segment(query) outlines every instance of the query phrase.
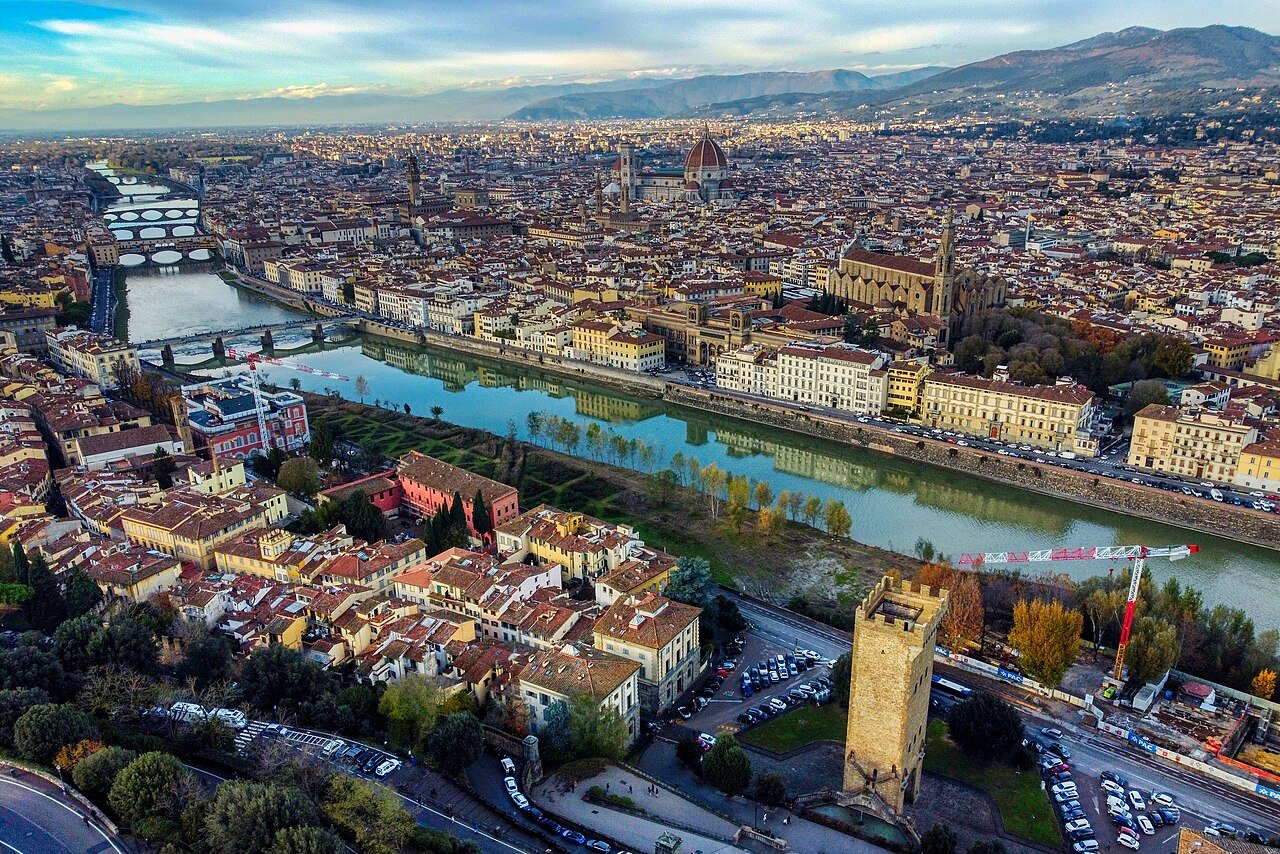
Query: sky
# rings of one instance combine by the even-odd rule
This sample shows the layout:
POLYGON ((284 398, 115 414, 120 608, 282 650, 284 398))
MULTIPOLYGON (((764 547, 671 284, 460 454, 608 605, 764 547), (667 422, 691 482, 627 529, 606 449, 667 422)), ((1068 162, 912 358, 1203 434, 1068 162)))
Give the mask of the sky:
POLYGON ((144 104, 274 96, 303 98, 349 92, 424 93, 445 88, 773 70, 855 69, 871 75, 930 65, 959 65, 1012 50, 1046 48, 1137 24, 1162 29, 1223 23, 1280 32, 1280 0, 1236 0, 1229 4, 1190 0, 679 0, 331 0, 96 0, 92 2, 0 1, 0 108, 45 109, 116 103, 144 104))

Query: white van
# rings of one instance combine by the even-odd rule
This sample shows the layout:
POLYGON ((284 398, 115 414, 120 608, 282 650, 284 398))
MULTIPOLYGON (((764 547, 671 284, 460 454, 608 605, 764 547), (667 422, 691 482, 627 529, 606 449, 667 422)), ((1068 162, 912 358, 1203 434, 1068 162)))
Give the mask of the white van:
POLYGON ((205 720, 208 715, 204 708, 198 704, 178 701, 174 703, 170 708, 169 714, 173 719, 188 723, 205 720))

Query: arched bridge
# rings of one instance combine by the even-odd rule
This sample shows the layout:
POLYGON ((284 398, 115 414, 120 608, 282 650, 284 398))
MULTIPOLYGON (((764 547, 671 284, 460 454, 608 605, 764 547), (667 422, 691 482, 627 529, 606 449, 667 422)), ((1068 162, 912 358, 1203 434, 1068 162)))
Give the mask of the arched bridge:
POLYGON ((277 323, 192 334, 168 338, 155 339, 134 343, 139 350, 160 348, 173 345, 238 337, 269 332, 275 333, 288 330, 335 324, 350 324, 359 320, 358 315, 344 315, 335 317, 313 318, 283 323, 277 323))

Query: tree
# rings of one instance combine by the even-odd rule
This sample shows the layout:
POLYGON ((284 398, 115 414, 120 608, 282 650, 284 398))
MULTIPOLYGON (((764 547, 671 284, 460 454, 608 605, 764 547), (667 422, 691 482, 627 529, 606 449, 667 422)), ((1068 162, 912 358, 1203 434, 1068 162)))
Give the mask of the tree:
POLYGON ((420 749, 435 727, 439 713, 439 688, 431 678, 418 675, 409 675, 388 686, 379 703, 379 710, 387 719, 389 736, 396 745, 420 749))
POLYGON ((46 704, 32 706, 18 718, 14 725, 14 747, 23 757, 42 764, 49 764, 54 757, 64 746, 86 739, 98 739, 99 731, 93 720, 73 704, 46 704))
POLYGON ((936 553, 935 547, 932 542, 922 537, 917 539, 914 548, 914 553, 924 564, 932 564, 936 553))
POLYGON ((0 689, 39 689, 53 696, 59 695, 66 687, 64 670, 57 656, 43 649, 31 646, 22 645, 0 654, 0 689))
POLYGON ((12 560, 11 564, 13 576, 13 580, 20 583, 29 585, 29 579, 30 563, 21 541, 15 540, 12 545, 12 560))
POLYGON ((727 474, 714 463, 710 463, 700 471, 699 481, 707 497, 709 512, 713 520, 718 518, 723 501, 724 490, 728 481, 727 474))
POLYGON ((187 641, 183 647, 182 658, 178 666, 178 672, 181 677, 195 681, 198 688, 206 688, 209 684, 230 678, 234 659, 232 648, 229 641, 224 635, 203 631, 187 641))
POLYGON ((78 567, 67 572, 64 586, 65 590, 64 598, 68 619, 72 619, 89 614, 97 609, 103 597, 102 592, 97 583, 78 567))
POLYGON ((102 742, 92 739, 84 739, 78 742, 68 744, 61 748, 55 756, 52 763, 54 767, 65 773, 70 772, 76 765, 104 748, 102 742))
POLYGON ((828 499, 824 509, 824 523, 827 531, 834 535, 843 537, 848 535, 851 528, 852 520, 843 502, 833 499, 828 499))
POLYGON ((480 758, 484 749, 484 733, 479 719, 469 712, 464 711, 452 714, 440 720, 428 740, 428 748, 435 763, 445 774, 456 777, 480 758))
POLYGON ((735 533, 741 533, 742 526, 746 519, 748 512, 746 505, 733 501, 729 501, 725 509, 725 516, 728 522, 733 526, 735 533))
POLYGON ((664 594, 667 598, 704 608, 710 605, 715 594, 715 587, 709 562, 705 558, 686 556, 680 556, 670 574, 664 594))
POLYGON ((1011 757, 1014 751, 1020 748, 1023 735, 1023 727, 1020 717, 1012 705, 994 694, 979 692, 952 707, 947 718, 952 739, 966 755, 984 762, 998 759, 1003 760, 1011 757))
POLYGON ((25 581, 32 590, 32 594, 24 603, 28 620, 33 628, 50 636, 67 616, 66 604, 58 582, 49 570, 43 556, 38 555, 30 562, 25 581))
POLYGON ((433 419, 438 421, 441 417, 444 411, 442 407, 438 405, 433 405, 429 410, 431 415, 433 419))
POLYGON ((1253 679, 1250 686, 1250 693, 1264 700, 1271 700, 1275 690, 1277 673, 1274 671, 1263 667, 1253 679))
POLYGON ((787 794, 786 783, 778 773, 769 772, 758 776, 754 779, 754 795, 756 800, 768 807, 778 807, 786 800, 787 794))
POLYGON ((72 779, 76 787, 91 798, 97 800, 106 797, 120 772, 137 758, 137 754, 133 751, 114 746, 108 746, 77 763, 72 770, 72 779))
POLYGON ((27 601, 33 594, 33 590, 28 585, 6 582, 0 582, 0 604, 11 606, 15 606, 20 605, 27 601))
POLYGON ((1066 608, 1058 601, 1022 600, 1015 605, 1013 611, 1014 624, 1008 636, 1009 644, 1020 653, 1020 665, 1032 677, 1048 687, 1057 687, 1078 653, 1083 625, 1083 618, 1080 612, 1066 608))
POLYGON ((172 475, 176 469, 177 465, 174 459, 163 447, 157 446, 152 457, 152 471, 160 489, 165 490, 171 489, 174 484, 172 475))
POLYGON ((712 603, 713 607, 709 610, 714 611, 716 627, 726 635, 735 635, 746 629, 747 623, 736 601, 722 594, 715 596, 712 603))
POLYGON ((311 429, 310 445, 308 450, 311 457, 321 463, 327 463, 333 458, 334 444, 334 436, 327 424, 320 422, 313 425, 311 429))
POLYGON ((347 849, 336 836, 320 827, 290 827, 278 831, 273 838, 271 847, 267 850, 267 854, 345 854, 347 849))
POLYGON ((194 781, 189 772, 175 756, 161 752, 149 752, 141 755, 118 773, 108 795, 108 804, 121 819, 132 826, 148 818, 159 816, 175 819, 181 814, 187 793, 191 791, 194 781))
POLYGON ((477 489, 472 502, 472 528, 482 540, 493 530, 492 515, 483 498, 482 491, 477 489))
POLYGON ((677 743, 676 750, 677 759, 690 768, 699 769, 704 755, 703 749, 696 736, 690 732, 686 732, 677 743))
POLYGON ((579 758, 621 759, 625 752, 630 737, 626 723, 614 708, 602 706, 596 698, 586 692, 576 694, 569 699, 568 706, 567 728, 572 752, 579 758))
POLYGON ((743 793, 751 782, 751 762, 733 735, 726 733, 719 736, 717 742, 705 756, 702 763, 702 775, 709 783, 732 797, 743 793))
POLYGON ((1130 678, 1144 684, 1164 672, 1175 664, 1180 654, 1176 628, 1166 621, 1150 616, 1143 616, 1134 626, 1126 652, 1125 661, 1130 678))
POLYGON ((768 481, 757 481, 753 491, 753 497, 758 510, 770 507, 773 502, 773 493, 768 481))
POLYGON ((788 516, 791 521, 798 521, 801 516, 804 497, 800 492, 792 492, 787 494, 787 504, 788 516))
POLYGON ((387 534, 387 523, 384 514, 369 499, 364 490, 357 490, 342 500, 337 516, 351 535, 370 543, 376 543, 385 539, 387 534))
POLYGON ((950 827, 939 824, 935 824, 921 836, 920 844, 921 854, 955 854, 957 847, 957 836, 950 827))
POLYGON ((1169 401, 1167 389, 1161 380, 1147 379, 1136 382, 1125 397, 1123 403, 1123 414, 1130 418, 1150 404, 1167 405, 1169 401))
POLYGON ((370 392, 370 387, 367 379, 362 375, 358 375, 354 382, 354 390, 359 397, 362 405, 365 399, 370 392))
POLYGON ((382 787, 376 787, 365 781, 342 775, 333 775, 323 809, 337 827, 351 835, 360 851, 366 854, 400 854, 417 824, 394 793, 382 787))
POLYGON ((236 854, 260 849, 264 840, 273 840, 278 832, 290 828, 317 825, 321 817, 312 802, 299 790, 278 785, 232 780, 219 785, 210 801, 205 817, 205 842, 214 854, 236 854))
POLYGON ((835 659, 831 668, 829 677, 832 683, 832 698, 843 708, 848 708, 851 676, 851 653, 845 652, 835 659))
POLYGON ((971 844, 967 850, 967 854, 1005 854, 1006 848, 1000 840, 992 839, 978 840, 971 844))
POLYGON ((252 462, 253 473, 260 477, 273 480, 277 478, 281 467, 288 458, 280 447, 271 447, 265 453, 254 456, 252 462))
POLYGON ((8 689, 0 690, 0 747, 11 748, 14 742, 14 727, 17 721, 27 710, 36 705, 49 704, 50 696, 45 690, 36 688, 25 688, 21 689, 8 689))
POLYGON ((308 659, 301 653, 279 644, 271 644, 254 651, 241 667, 239 680, 243 698, 248 705, 264 715, 304 714, 331 692, 330 676, 319 664, 308 659))
POLYGON ((543 725, 539 733, 540 741, 548 756, 553 757, 550 761, 570 759, 571 743, 569 731, 569 716, 568 705, 565 701, 557 699, 552 701, 543 712, 543 725))
POLYGON ((1163 335, 1156 345, 1149 361, 1150 369, 1158 375, 1174 379, 1180 377, 1191 369, 1195 357, 1190 344, 1183 339, 1170 335, 1163 335))
POLYGON ((86 650, 89 659, 94 665, 117 666, 143 674, 154 673, 158 664, 158 652, 154 637, 150 630, 138 622, 128 619, 116 619, 106 626, 101 628, 90 638, 86 650))
POLYGON ((314 461, 308 457, 298 457, 290 459, 283 463, 277 476, 277 486, 284 491, 298 495, 313 496, 320 488, 320 473, 318 467, 314 461))
POLYGON ((809 496, 805 501, 802 511, 802 515, 805 522, 809 527, 814 527, 823 510, 823 506, 821 500, 815 496, 809 496))
POLYGON ((656 472, 645 480, 646 490, 654 506, 658 508, 664 508, 669 506, 679 484, 677 470, 667 468, 656 472))

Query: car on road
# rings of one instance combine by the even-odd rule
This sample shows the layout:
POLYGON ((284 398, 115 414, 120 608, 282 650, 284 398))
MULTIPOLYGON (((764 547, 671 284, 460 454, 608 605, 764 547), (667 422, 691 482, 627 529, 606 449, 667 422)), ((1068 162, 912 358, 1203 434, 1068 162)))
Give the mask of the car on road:
POLYGON ((517 792, 510 795, 511 799, 517 808, 523 810, 529 808, 529 802, 523 794, 517 792))
POLYGON ((1140 830, 1146 835, 1153 835, 1155 831, 1153 824, 1145 814, 1140 814, 1136 816, 1136 821, 1140 830))
POLYGON ((684 705, 681 705, 677 707, 676 711, 680 718, 687 720, 692 719, 692 713, 688 707, 684 705))
POLYGON ((1057 740, 1063 738, 1063 731, 1054 727, 1045 727, 1040 730, 1041 734, 1051 739, 1057 740))
POLYGON ((518 783, 514 777, 509 776, 504 778, 504 784, 509 795, 517 793, 519 789, 518 783))
POLYGON ((610 854, 612 848, 606 843, 599 840, 591 840, 586 843, 587 849, 594 851, 603 852, 603 854, 610 854))
POLYGON ((566 828, 561 831, 560 836, 564 839, 579 845, 584 845, 587 841, 585 836, 577 831, 569 828, 566 828))
POLYGON ((1152 791, 1149 798, 1152 803, 1162 806, 1170 807, 1176 804, 1175 796, 1171 793, 1163 791, 1152 791))
POLYGON ((1128 799, 1135 812, 1143 812, 1146 808, 1146 802, 1140 792, 1133 790, 1128 793, 1128 799))
POLYGON ((1121 787, 1127 787, 1128 783, 1127 779, 1115 772, 1109 771, 1103 771, 1100 775, 1101 780, 1114 783, 1121 787))
POLYGON ((1049 750, 1056 753, 1064 759, 1071 759, 1071 752, 1067 747, 1067 746, 1061 743, 1054 743, 1049 746, 1049 750))

